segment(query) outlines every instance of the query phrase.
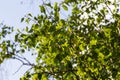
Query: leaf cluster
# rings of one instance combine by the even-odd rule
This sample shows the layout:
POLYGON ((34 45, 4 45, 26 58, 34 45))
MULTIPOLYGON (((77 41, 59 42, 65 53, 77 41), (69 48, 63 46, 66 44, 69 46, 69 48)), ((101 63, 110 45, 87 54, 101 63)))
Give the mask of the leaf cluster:
MULTIPOLYGON (((101 79, 105 80, 112 79, 119 79, 120 75, 120 32, 119 17, 120 17, 117 11, 119 11, 117 9, 119 6, 116 1, 112 2, 108 0, 64 0, 63 2, 59 3, 54 3, 54 6, 50 3, 43 3, 45 4, 40 6, 40 13, 38 16, 34 17, 30 14, 27 15, 31 17, 29 20, 30 22, 31 20, 35 21, 30 28, 26 27, 25 32, 27 33, 19 32, 15 35, 15 42, 19 43, 21 45, 20 48, 23 53, 28 49, 33 49, 37 52, 36 63, 37 64, 32 65, 29 61, 27 65, 32 66, 32 70, 27 72, 26 73, 21 79, 22 80, 44 80, 53 79, 51 78, 58 80, 81 80, 79 79, 88 80, 97 80, 101 79), (62 14, 61 11, 67 11, 70 15, 66 17, 68 18, 63 18, 61 14, 62 14), (110 8, 111 5, 115 7, 112 11, 110 8), (109 14, 110 19, 106 18, 109 14)), ((21 21, 24 21, 24 18, 22 18, 21 21)), ((25 22, 29 23, 28 21, 25 22)))

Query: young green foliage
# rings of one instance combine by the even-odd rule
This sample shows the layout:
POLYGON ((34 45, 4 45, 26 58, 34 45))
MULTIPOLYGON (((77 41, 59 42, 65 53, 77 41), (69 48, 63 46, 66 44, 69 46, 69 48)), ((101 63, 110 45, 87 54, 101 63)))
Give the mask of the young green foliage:
MULTIPOLYGON (((32 68, 33 71, 29 71, 29 75, 28 72, 20 79, 23 80, 47 80, 53 78, 57 80, 81 80, 79 79, 88 80, 98 80, 119 79, 120 75, 120 28, 119 21, 120 17, 116 9, 120 6, 115 4, 117 4, 117 2, 112 2, 108 0, 64 0, 63 2, 59 3, 54 3, 54 5, 50 4, 52 3, 47 3, 43 6, 42 4, 40 7, 40 12, 41 12, 38 16, 34 17, 34 21, 37 23, 32 24, 31 28, 30 29, 26 28, 27 29, 25 33, 18 32, 15 37, 15 41, 19 43, 20 45, 24 45, 20 47, 20 51, 24 53, 26 49, 26 45, 28 49, 33 49, 37 52, 36 63, 35 65, 28 64, 33 67, 32 68), (65 18, 63 18, 61 11, 64 12, 65 9, 65 11, 69 11, 68 8, 70 8, 69 16, 65 18), (110 5, 115 6, 114 10, 110 9, 110 5), (107 18, 108 14, 111 19, 107 18), (63 8, 62 10, 60 9, 63 8)), ((21 21, 23 21, 23 17, 21 21)))

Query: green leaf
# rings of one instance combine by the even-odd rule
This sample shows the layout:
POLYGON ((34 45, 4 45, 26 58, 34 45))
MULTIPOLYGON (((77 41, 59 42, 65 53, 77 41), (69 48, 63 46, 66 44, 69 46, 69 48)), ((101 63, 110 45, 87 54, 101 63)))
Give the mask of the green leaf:
POLYGON ((57 5, 59 4, 56 2, 54 4, 54 10, 57 11, 58 7, 57 5))
POLYGON ((24 16, 22 19, 21 17, 21 22, 25 21, 24 20, 24 16))
POLYGON ((43 74, 41 79, 44 80, 48 80, 45 74, 43 74))
POLYGON ((24 53, 26 51, 23 49, 21 49, 21 53, 24 53))
POLYGON ((97 41, 98 40, 91 40, 90 43, 90 45, 96 45, 97 41))
POLYGON ((28 27, 26 27, 25 31, 28 32, 28 27))
POLYGON ((40 6, 40 9, 41 13, 46 13, 45 8, 44 6, 40 6))
POLYGON ((29 13, 28 16, 32 17, 32 15, 33 14, 29 13))
POLYGON ((68 11, 68 7, 67 6, 63 4, 62 6, 64 10, 68 11))
POLYGON ((20 34, 16 34, 15 37, 15 41, 18 41, 18 35, 20 34))
POLYGON ((50 4, 52 3, 47 3, 44 5, 46 5, 51 8, 52 8, 54 7, 50 4))
POLYGON ((79 44, 79 48, 82 52, 84 49, 84 47, 82 43, 80 46, 79 44))
POLYGON ((28 25, 30 21, 30 18, 26 18, 25 21, 28 25))

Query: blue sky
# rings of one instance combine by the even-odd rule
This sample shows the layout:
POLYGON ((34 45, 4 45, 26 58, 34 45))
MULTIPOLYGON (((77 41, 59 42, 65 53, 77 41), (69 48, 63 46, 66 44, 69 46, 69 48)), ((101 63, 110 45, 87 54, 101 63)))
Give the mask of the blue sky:
MULTIPOLYGON (((22 0, 0 0, 0 23, 2 22, 7 25, 19 28, 19 29, 24 27, 27 25, 24 23, 20 23, 21 18, 25 16, 26 14, 31 13, 34 15, 37 15, 39 12, 39 7, 38 7, 40 3, 40 0, 33 0, 33 3, 32 0, 23 0, 23 3, 22 0), (22 5, 21 3, 22 1, 22 5)), ((7 60, 9 61, 5 61, 1 66, 0 64, 0 80, 19 80, 19 79, 24 73, 24 72, 29 68, 25 66, 20 69, 16 74, 14 74, 21 65, 21 63, 17 61, 11 60, 7 60)), ((33 58, 32 60, 29 54, 26 55, 26 53, 25 56, 27 56, 28 59, 32 61, 33 61, 33 58)), ((10 37, 12 37, 11 35, 10 37)))
POLYGON ((18 26, 22 24, 20 23, 19 23, 21 18, 26 14, 30 12, 31 13, 34 15, 37 15, 35 14, 39 13, 39 7, 38 9, 39 0, 34 0, 33 4, 32 1, 33 0, 23 0, 23 3, 22 0, 0 0, 0 21, 5 21, 3 22, 11 26, 16 26, 20 27, 18 26))
MULTIPOLYGON (((26 14, 30 13, 35 16, 35 15, 39 14, 39 4, 41 4, 41 2, 40 2, 41 0, 0 0, 0 23, 2 22, 7 25, 9 26, 13 26, 13 27, 21 29, 22 28, 26 26, 26 24, 24 23, 20 23, 22 16, 23 18, 26 14)), ((18 61, 14 60, 8 60, 6 61, 2 64, 0 66, 0 80, 19 80, 19 79, 25 72, 29 67, 24 66, 16 73, 15 73, 22 64, 18 61)), ((26 56, 28 60, 32 61, 33 62, 34 62, 34 58, 32 58, 31 59, 30 54, 26 54, 23 56, 26 56)), ((62 1, 60 0, 51 0, 52 2, 57 1, 62 1)), ((8 36, 11 38, 12 38, 12 36, 8 36)))
MULTIPOLYGON (((0 0, 0 23, 2 22, 7 25, 10 26, 16 27, 20 29, 21 28, 25 27, 27 25, 24 23, 20 23, 21 18, 25 16, 26 14, 31 13, 33 15, 37 15, 39 12, 39 7, 38 7, 41 3, 40 1, 42 0, 0 0), (21 3, 22 1, 22 5, 21 3)), ((1 66, 0 64, 0 80, 19 80, 19 79, 25 72, 28 68, 29 67, 24 66, 16 73, 15 73, 21 65, 21 63, 17 61, 13 60, 7 60, 9 61, 5 61, 1 66)), ((32 61, 33 62, 34 62, 34 58, 32 58, 31 59, 30 54, 26 54, 23 56, 26 56, 28 60, 32 61)), ((64 12, 61 13, 63 13, 62 16, 66 17, 67 14, 64 14, 64 12)), ((52 2, 57 1, 62 1, 60 0, 51 0, 52 2)), ((110 0, 113 1, 115 0, 110 0)), ((11 37, 13 36, 8 36, 11 37)), ((70 12, 69 10, 68 12, 70 12)), ((111 7, 112 9, 112 6, 111 7)))
MULTIPOLYGON (((20 23, 22 16, 23 18, 26 14, 30 13, 35 16, 35 15, 39 14, 39 4, 41 4, 41 2, 40 2, 41 0, 0 0, 0 23, 2 22, 7 25, 10 26, 16 27, 20 29, 21 28, 25 27, 27 25, 24 23, 20 23)), ((24 66, 16 73, 15 73, 21 65, 21 63, 17 61, 13 60, 9 60, 5 61, 1 66, 0 64, 0 80, 19 80, 19 79, 25 72, 28 68, 29 67, 24 66)), ((23 56, 26 56, 28 60, 32 61, 33 62, 34 62, 34 58, 32 58, 31 59, 30 54, 26 54, 23 56)), ((67 14, 64 14, 64 12, 62 12, 62 16, 65 17, 66 17, 67 14)), ((51 0, 52 2, 57 1, 62 1, 60 0, 51 0)), ((13 36, 8 36, 11 37, 13 36)), ((68 12, 70 12, 69 10, 68 12)))

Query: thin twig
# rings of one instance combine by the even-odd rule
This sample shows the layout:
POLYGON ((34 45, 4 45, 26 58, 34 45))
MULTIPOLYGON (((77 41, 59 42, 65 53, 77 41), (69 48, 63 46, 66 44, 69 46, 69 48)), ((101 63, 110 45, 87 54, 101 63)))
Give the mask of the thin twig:
POLYGON ((26 73, 32 69, 34 67, 29 68, 26 72, 25 70, 24 76, 25 74, 26 73))
POLYGON ((23 64, 17 69, 18 70, 14 72, 13 75, 14 75, 22 68, 23 64))
POLYGON ((21 62, 22 63, 23 63, 25 62, 20 59, 15 57, 11 57, 11 59, 15 59, 21 62))
POLYGON ((105 4, 113 16, 113 13, 109 6, 108 7, 107 0, 105 0, 105 4))
POLYGON ((16 57, 12 57, 12 59, 15 59, 19 61, 24 65, 31 66, 35 66, 35 64, 30 63, 26 63, 22 60, 16 57))
POLYGON ((21 56, 18 55, 14 55, 17 56, 19 58, 23 59, 24 61, 28 62, 30 64, 31 64, 30 61, 26 59, 24 56, 21 54, 21 56), (21 57, 22 56, 22 57, 21 57))

